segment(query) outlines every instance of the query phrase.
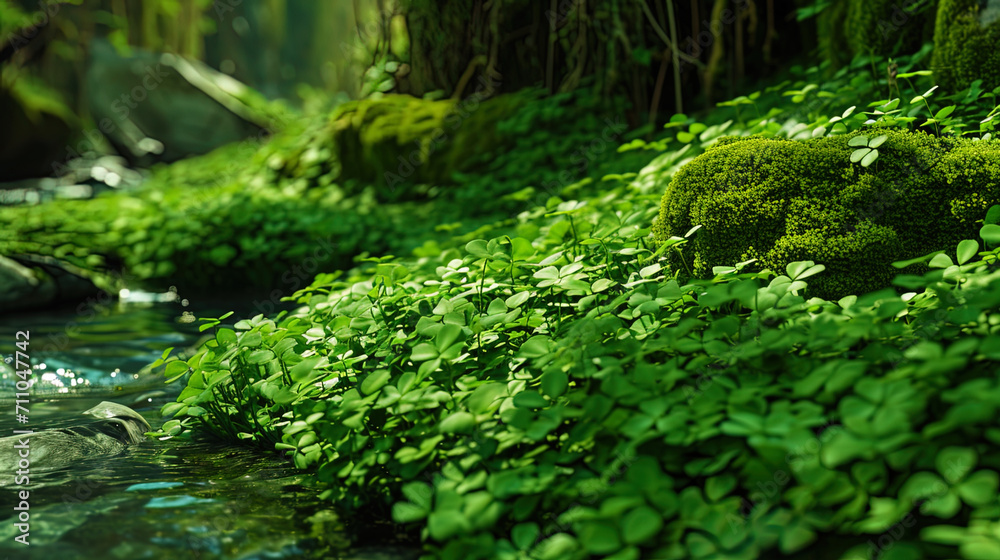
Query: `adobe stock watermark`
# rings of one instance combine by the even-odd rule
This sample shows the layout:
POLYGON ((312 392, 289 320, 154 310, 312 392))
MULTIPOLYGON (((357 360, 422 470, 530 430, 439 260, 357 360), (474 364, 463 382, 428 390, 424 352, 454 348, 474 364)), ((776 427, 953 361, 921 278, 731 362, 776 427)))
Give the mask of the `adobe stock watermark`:
POLYGON ((4 39, 3 46, 3 56, 0 60, 7 60, 15 53, 29 43, 38 33, 42 29, 47 26, 58 13, 61 7, 62 2, 54 0, 48 1, 38 0, 37 5, 39 9, 30 16, 31 23, 28 27, 9 32, 4 39))
POLYGON ((373 38, 378 39, 381 35, 383 27, 382 22, 390 19, 397 14, 396 10, 390 5, 390 7, 384 7, 380 12, 377 17, 370 18, 366 24, 357 26, 352 42, 342 41, 339 46, 342 56, 348 59, 367 49, 366 43, 370 42, 373 38))
POLYGON ((243 0, 213 0, 212 9, 217 19, 221 22, 223 21, 228 13, 233 12, 243 3, 243 0))
POLYGON ((228 500, 225 512, 221 515, 212 515, 208 527, 203 531, 198 532, 192 531, 186 531, 183 538, 191 556, 195 558, 200 558, 205 554, 215 557, 211 552, 219 547, 221 542, 227 537, 231 537, 235 533, 241 531, 240 516, 249 513, 241 508, 242 499, 228 500))
MULTIPOLYGON (((143 75, 135 86, 112 101, 110 107, 114 114, 115 119, 104 117, 97 123, 97 127, 83 130, 84 139, 79 141, 76 146, 66 145, 66 154, 62 161, 54 161, 51 166, 54 176, 63 176, 69 171, 68 164, 69 160, 81 158, 85 154, 99 153, 98 147, 104 143, 104 139, 121 128, 131 135, 142 136, 136 147, 148 153, 162 153, 163 145, 154 139, 146 137, 129 119, 131 112, 148 99, 149 93, 157 89, 171 73, 163 69, 163 63, 145 66, 143 75)), ((168 53, 163 56, 177 56, 168 53)))
MULTIPOLYGON (((71 338, 79 334, 79 322, 88 322, 97 316, 97 308, 111 304, 116 300, 115 295, 102 291, 98 295, 89 297, 77 305, 75 311, 77 319, 68 321, 60 331, 48 333, 42 343, 41 350, 46 353, 65 352, 69 347, 71 338)), ((112 285, 126 287, 135 283, 136 278, 127 271, 111 273, 112 285)))
MULTIPOLYGON (((266 127, 262 127, 256 134, 247 137, 240 141, 236 149, 236 153, 232 155, 218 173, 214 174, 209 185, 216 187, 225 187, 248 171, 246 162, 275 135, 277 130, 284 127, 285 122, 276 120, 266 127)), ((204 188, 196 188, 190 190, 189 194, 197 200, 203 202, 209 202, 217 199, 217 193, 204 188)), ((250 172, 257 172, 256 167, 250 172)))
POLYGON ((565 22, 572 11, 580 5, 580 0, 561 0, 554 11, 550 9, 545 11, 545 16, 550 25, 554 22, 557 24, 561 24, 565 22))
MULTIPOLYGON (((905 535, 908 530, 916 525, 917 520, 911 511, 908 511, 896 522, 891 525, 883 532, 867 541, 865 550, 863 554, 855 554, 851 560, 881 560, 905 535)), ((961 463, 956 460, 950 460, 944 466, 947 472, 942 473, 946 479, 954 481, 961 478, 962 473, 967 472, 971 465, 961 463)), ((933 485, 930 492, 923 497, 924 503, 943 497, 951 491, 950 486, 944 480, 938 479, 933 485)))
MULTIPOLYGON (((112 102, 111 107, 120 122, 128 118, 131 110, 137 108, 139 104, 146 100, 150 92, 155 90, 170 74, 162 69, 162 64, 158 63, 154 66, 147 65, 144 70, 144 74, 139 85, 137 85, 112 102)), ((109 118, 103 118, 100 124, 101 131, 108 133, 104 125, 113 125, 109 118)))
POLYGON ((624 452, 617 450, 613 460, 590 485, 584 486, 580 494, 581 501, 574 502, 567 507, 565 512, 556 519, 553 526, 547 530, 539 534, 531 548, 533 554, 544 557, 547 549, 554 544, 549 538, 555 534, 569 532, 572 528, 573 519, 584 507, 593 505, 602 496, 623 476, 637 459, 636 455, 629 450, 624 452))
MULTIPOLYGON (((754 339, 744 341, 738 340, 726 340, 729 345, 725 352, 718 355, 716 361, 699 367, 693 372, 698 374, 693 384, 684 384, 681 388, 689 405, 711 387, 715 382, 717 377, 728 371, 732 371, 739 364, 740 360, 746 353, 746 345, 759 345, 759 341, 754 339)), ((761 333, 768 329, 767 325, 761 323, 759 328, 761 333)))
POLYGON ((892 12, 888 19, 880 19, 877 25, 877 29, 883 40, 889 39, 890 37, 898 32, 910 22, 918 10, 927 6, 928 0, 903 0, 902 5, 893 2, 892 8, 892 12))
MULTIPOLYGON (((867 198, 868 202, 857 212, 859 224, 847 223, 843 228, 843 233, 854 233, 862 221, 874 221, 882 217, 896 204, 900 197, 897 189, 886 188, 867 198)), ((931 171, 938 162, 927 157, 922 160, 913 154, 903 166, 902 175, 898 180, 894 181, 892 186, 900 185, 905 188, 904 182, 919 176, 925 175, 931 171)))

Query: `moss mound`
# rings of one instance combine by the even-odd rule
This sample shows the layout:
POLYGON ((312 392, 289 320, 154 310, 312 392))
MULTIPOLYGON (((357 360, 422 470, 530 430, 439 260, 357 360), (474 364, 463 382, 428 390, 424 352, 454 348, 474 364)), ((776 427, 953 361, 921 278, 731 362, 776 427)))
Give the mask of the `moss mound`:
POLYGON ((451 100, 433 101, 401 95, 390 95, 374 100, 353 101, 342 106, 331 118, 329 132, 336 156, 343 165, 343 176, 386 186, 415 182, 434 183, 451 182, 453 172, 470 170, 471 164, 476 162, 478 154, 495 150, 502 144, 511 144, 512 139, 499 136, 495 129, 495 123, 509 117, 528 101, 524 96, 508 95, 486 100, 473 97, 459 102, 451 100))
POLYGON ((673 256, 675 266, 685 267, 678 259, 693 257, 693 275, 709 276, 713 267, 756 258, 760 266, 781 271, 790 261, 811 260, 824 264, 830 272, 810 285, 816 295, 834 298, 888 287, 893 275, 892 261, 918 257, 976 235, 977 221, 989 206, 1000 200, 1000 144, 994 141, 980 142, 887 130, 876 161, 866 168, 849 160, 856 148, 848 144, 856 134, 801 141, 756 138, 726 138, 677 173, 662 198, 660 216, 654 227, 658 240, 683 235, 699 223, 704 228, 693 236, 689 254, 673 256))
POLYGON ((987 17, 976 0, 940 0, 934 36, 935 45, 933 67, 938 83, 948 89, 955 91, 966 87, 975 80, 982 79, 984 88, 991 89, 1000 85, 1000 50, 996 49, 1000 41, 1000 20, 987 17))
POLYGON ((630 169, 638 159, 618 156, 613 149, 628 128, 622 116, 628 103, 624 98, 607 99, 587 87, 553 96, 538 88, 487 99, 479 92, 461 101, 421 99, 403 95, 392 95, 343 103, 326 118, 270 141, 255 160, 254 166, 269 168, 266 180, 279 183, 304 181, 325 186, 336 182, 352 194, 368 185, 376 187, 376 198, 382 202, 433 198, 442 194, 469 206, 472 214, 496 209, 495 199, 528 186, 546 187, 550 193, 607 167, 630 169), (462 189, 439 189, 462 184, 462 189))
POLYGON ((627 128, 621 115, 628 102, 623 99, 609 100, 586 88, 551 96, 544 89, 530 89, 485 100, 479 92, 461 101, 420 99, 398 94, 346 103, 333 113, 324 127, 299 146, 303 154, 317 145, 327 146, 340 166, 338 179, 374 185, 381 189, 381 200, 424 197, 427 193, 416 185, 464 185, 471 195, 456 194, 457 199, 470 198, 476 209, 482 206, 483 196, 502 195, 528 186, 567 185, 584 177, 591 164, 602 165, 622 158, 612 156, 619 139, 627 128))

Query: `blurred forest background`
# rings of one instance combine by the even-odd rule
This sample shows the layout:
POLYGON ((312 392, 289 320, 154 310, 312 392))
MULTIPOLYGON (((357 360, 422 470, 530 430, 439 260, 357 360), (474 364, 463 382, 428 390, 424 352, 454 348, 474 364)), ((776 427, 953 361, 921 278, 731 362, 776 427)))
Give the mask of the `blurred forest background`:
POLYGON ((138 167, 173 160, 278 127, 291 113, 325 110, 341 101, 392 92, 430 98, 465 98, 493 76, 490 96, 540 85, 552 93, 588 88, 599 97, 625 96, 629 105, 629 125, 633 128, 664 121, 666 116, 731 96, 748 76, 761 79, 794 56, 815 48, 815 20, 798 21, 815 4, 785 0, 692 0, 684 2, 653 2, 645 0, 168 0, 75 0, 69 1, 3 0, 0 4, 2 78, 0 116, 5 129, 0 150, 0 181, 59 175, 67 162, 87 153, 119 154, 138 167))

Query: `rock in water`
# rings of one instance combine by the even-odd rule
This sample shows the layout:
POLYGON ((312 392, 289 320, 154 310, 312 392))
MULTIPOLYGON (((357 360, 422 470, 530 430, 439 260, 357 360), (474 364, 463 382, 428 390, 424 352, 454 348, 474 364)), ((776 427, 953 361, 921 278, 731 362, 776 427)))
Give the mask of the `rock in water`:
POLYGON ((123 452, 127 446, 139 443, 145 439, 143 434, 150 430, 150 425, 143 417, 128 407, 112 402, 105 401, 82 413, 95 419, 74 427, 44 430, 25 435, 16 435, 0 438, 0 487, 12 488, 18 469, 34 472, 37 468, 47 470, 68 466, 79 460, 91 457, 113 455, 123 452), (19 463, 22 458, 29 459, 28 469, 21 469, 19 463))
POLYGON ((37 256, 22 255, 15 258, 0 257, 0 313, 32 309, 41 309, 49 306, 80 301, 99 295, 101 291, 88 279, 73 271, 71 267, 54 259, 37 256))

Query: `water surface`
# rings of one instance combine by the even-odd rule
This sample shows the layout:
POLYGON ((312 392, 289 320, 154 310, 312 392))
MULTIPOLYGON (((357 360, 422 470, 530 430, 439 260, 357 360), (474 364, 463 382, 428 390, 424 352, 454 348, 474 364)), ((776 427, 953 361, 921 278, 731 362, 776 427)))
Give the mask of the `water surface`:
MULTIPOLYGON (((415 557, 390 524, 365 528, 370 538, 361 546, 350 546, 358 527, 349 531, 332 505, 319 499, 312 479, 278 455, 214 441, 152 440, 129 448, 124 454, 112 457, 97 457, 50 471, 32 470, 29 487, 29 547, 15 542, 14 507, 19 501, 16 491, 25 487, 0 488, 0 557, 71 560, 95 558, 120 559, 195 558, 206 559, 363 558, 392 560, 415 557)), ((199 334, 194 317, 218 316, 230 309, 217 304, 194 313, 177 301, 143 301, 158 299, 138 294, 133 300, 40 313, 0 316, 0 355, 9 363, 0 363, 0 437, 24 427, 34 430, 72 426, 80 421, 79 413, 107 399, 132 407, 156 429, 163 423, 158 410, 181 390, 180 384, 164 385, 162 376, 141 371, 167 348, 187 348, 197 341, 199 334), (30 330, 29 354, 36 383, 30 391, 29 423, 20 425, 14 418, 14 373, 10 359, 15 349, 15 331, 30 330)))

